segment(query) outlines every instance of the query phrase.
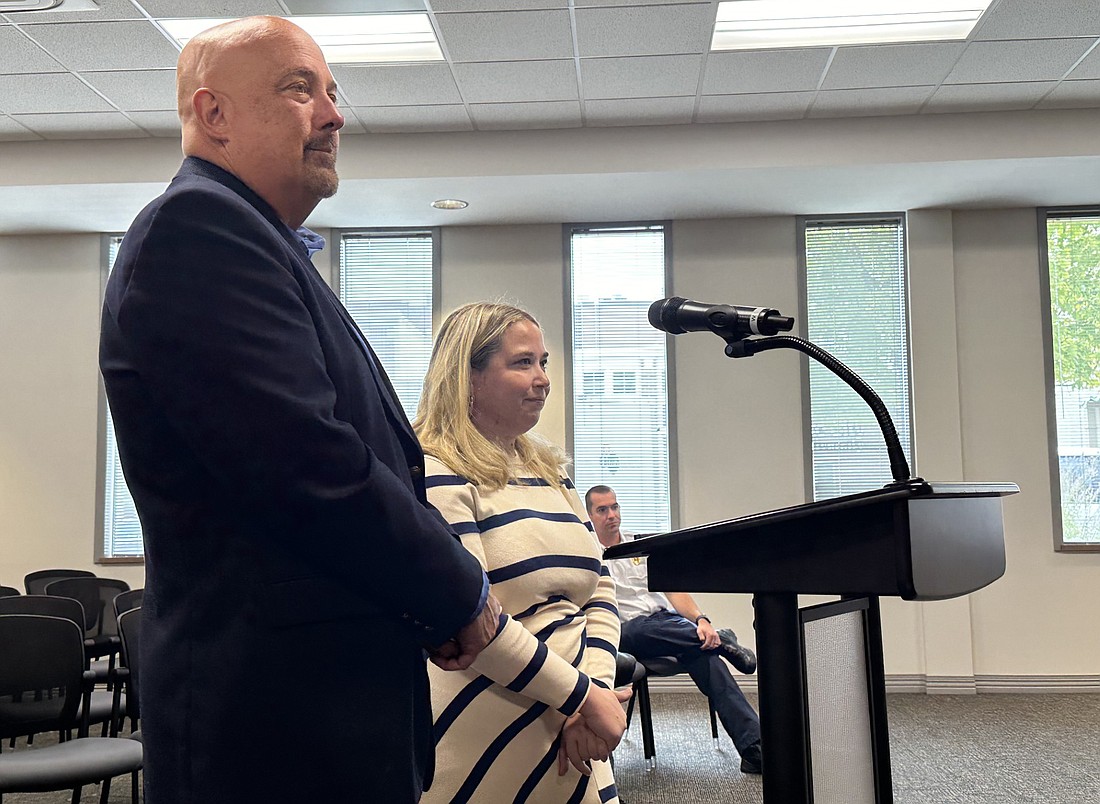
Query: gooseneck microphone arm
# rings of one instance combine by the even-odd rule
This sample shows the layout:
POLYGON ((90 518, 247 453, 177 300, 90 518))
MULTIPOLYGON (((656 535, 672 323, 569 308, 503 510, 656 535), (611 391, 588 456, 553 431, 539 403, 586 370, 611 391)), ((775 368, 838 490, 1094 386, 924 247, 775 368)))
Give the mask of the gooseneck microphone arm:
POLYGON ((754 339, 744 339, 728 342, 724 352, 731 358, 750 357, 759 352, 782 348, 791 348, 801 352, 821 363, 849 386, 868 404, 878 423, 885 441, 894 485, 923 485, 923 480, 911 476, 910 469, 893 422, 888 410, 877 393, 851 369, 828 352, 809 341, 793 336, 781 335, 754 339))
POLYGON ((878 423, 886 444, 893 481, 890 486, 925 486, 924 480, 912 476, 896 430, 886 406, 874 390, 852 370, 825 350, 802 338, 776 334, 793 329, 795 319, 781 315, 776 309, 710 304, 675 297, 656 301, 650 306, 648 316, 651 325, 657 329, 674 335, 692 331, 711 331, 726 340, 725 354, 731 358, 750 357, 758 352, 781 348, 795 349, 818 361, 848 385, 868 404, 878 423))

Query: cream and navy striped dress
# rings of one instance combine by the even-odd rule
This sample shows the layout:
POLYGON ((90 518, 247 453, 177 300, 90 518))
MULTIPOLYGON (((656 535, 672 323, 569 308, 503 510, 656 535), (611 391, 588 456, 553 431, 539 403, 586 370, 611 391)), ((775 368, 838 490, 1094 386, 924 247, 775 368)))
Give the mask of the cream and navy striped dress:
POLYGON ((542 480, 521 477, 499 491, 485 492, 431 457, 426 460, 428 497, 462 538, 464 546, 480 560, 503 610, 500 632, 467 671, 445 672, 430 664, 437 765, 433 784, 422 800, 426 804, 450 802, 569 804, 619 801, 608 762, 594 762, 592 775, 586 778, 570 766, 566 776, 558 776, 557 760, 560 732, 565 719, 582 705, 592 683, 607 687, 613 684, 619 626, 612 580, 603 565, 581 501, 567 479, 568 497, 542 480))

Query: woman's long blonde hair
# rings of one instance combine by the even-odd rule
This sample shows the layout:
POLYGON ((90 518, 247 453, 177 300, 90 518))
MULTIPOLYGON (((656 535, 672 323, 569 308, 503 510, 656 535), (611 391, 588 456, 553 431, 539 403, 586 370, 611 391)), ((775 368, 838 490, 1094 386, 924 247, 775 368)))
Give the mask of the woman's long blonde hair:
MULTIPOLYGON (((451 313, 441 327, 433 349, 416 418, 413 425, 425 453, 434 457, 465 478, 489 490, 502 489, 515 475, 516 463, 502 448, 485 437, 475 426, 470 417, 472 371, 484 369, 493 355, 501 349, 505 333, 510 326, 521 321, 538 322, 528 313, 507 303, 479 302, 462 306, 451 313)), ((515 445, 518 462, 526 475, 540 478, 555 487, 559 486, 566 457, 561 450, 538 435, 526 433, 516 439, 515 445)))

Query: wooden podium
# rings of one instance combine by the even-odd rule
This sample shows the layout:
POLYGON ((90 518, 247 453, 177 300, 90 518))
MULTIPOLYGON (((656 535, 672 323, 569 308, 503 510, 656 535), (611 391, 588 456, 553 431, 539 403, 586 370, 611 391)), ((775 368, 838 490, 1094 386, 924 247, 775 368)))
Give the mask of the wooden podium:
POLYGON ((1020 491, 1013 483, 916 483, 837 498, 648 537, 608 548, 604 560, 647 555, 649 586, 654 591, 752 593, 755 608, 764 773, 764 804, 889 804, 893 801, 878 596, 888 595, 910 600, 939 600, 966 595, 995 581, 1006 570, 1001 497, 1020 491), (798 594, 840 595, 839 602, 798 609, 798 594), (820 668, 814 662, 835 650, 839 658, 829 657, 820 668), (836 709, 845 710, 830 723, 836 709))

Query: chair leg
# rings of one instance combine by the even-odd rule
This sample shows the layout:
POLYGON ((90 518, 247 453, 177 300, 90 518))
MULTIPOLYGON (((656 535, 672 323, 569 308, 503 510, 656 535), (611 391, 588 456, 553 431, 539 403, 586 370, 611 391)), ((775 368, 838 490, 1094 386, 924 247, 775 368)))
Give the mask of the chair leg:
POLYGON ((111 784, 111 779, 107 778, 102 782, 101 789, 100 804, 108 804, 111 784))
POLYGON ((651 712, 651 705, 647 678, 641 678, 634 686, 638 699, 639 714, 641 721, 645 762, 647 772, 656 768, 656 761, 651 712))
POLYGON ((629 729, 637 695, 637 689, 635 685, 632 689, 632 694, 629 700, 626 715, 626 728, 629 729))
POLYGON ((80 804, 80 802, 82 787, 76 787, 73 791, 73 795, 71 800, 71 804, 80 804))
POLYGON ((138 771, 136 770, 131 773, 131 794, 132 804, 138 804, 139 798, 138 790, 139 784, 138 771))
POLYGON ((712 701, 708 698, 709 715, 712 734, 715 750, 719 750, 719 739, 716 710, 712 701))

